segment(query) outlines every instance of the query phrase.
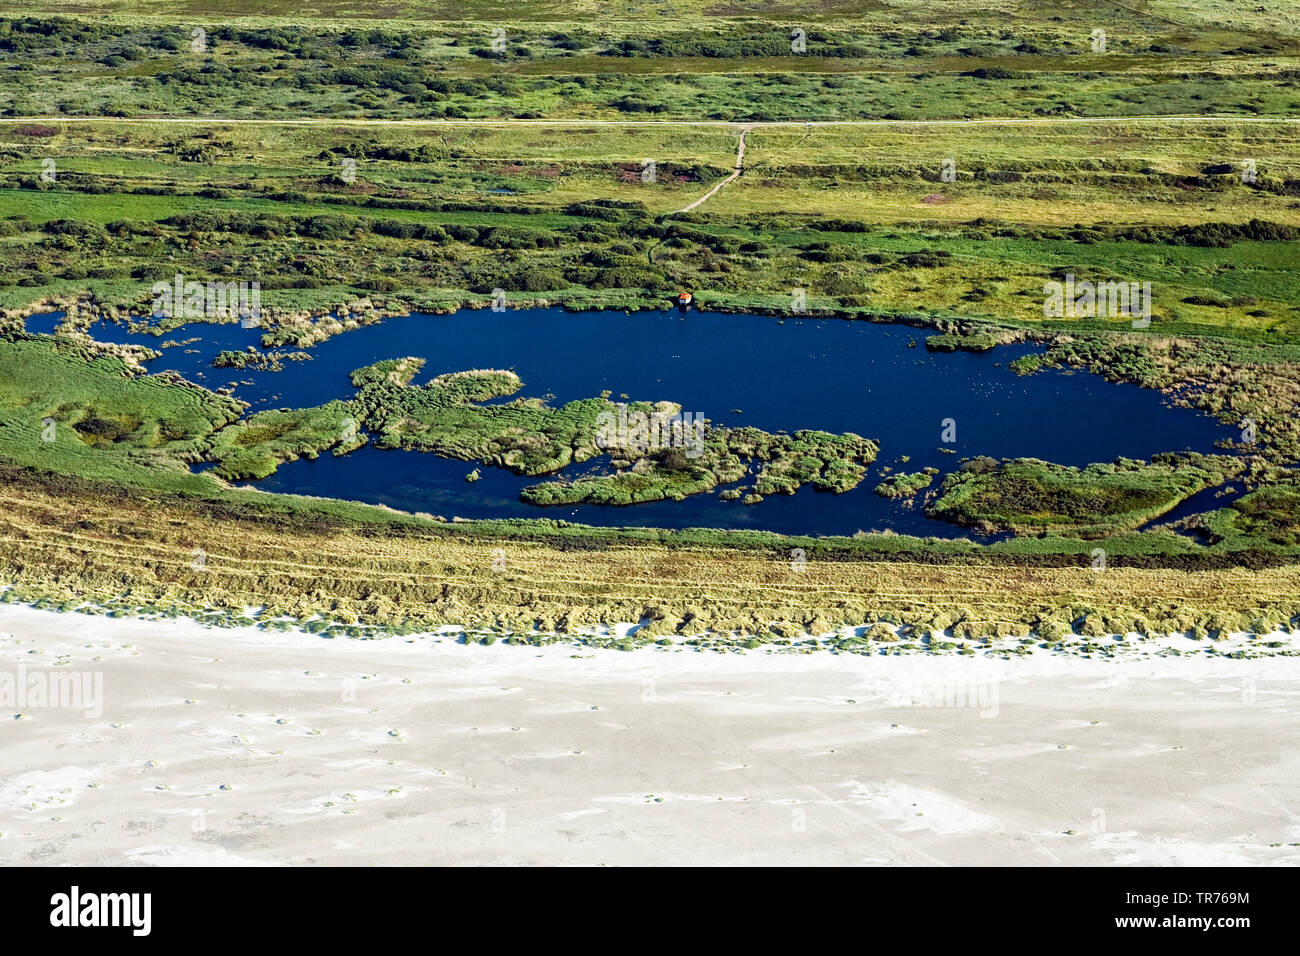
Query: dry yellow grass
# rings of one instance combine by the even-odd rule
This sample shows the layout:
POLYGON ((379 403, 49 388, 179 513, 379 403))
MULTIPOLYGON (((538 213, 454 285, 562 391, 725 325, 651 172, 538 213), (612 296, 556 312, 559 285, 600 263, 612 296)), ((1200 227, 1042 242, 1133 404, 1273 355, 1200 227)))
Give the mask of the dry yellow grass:
POLYGON ((763 631, 774 621, 815 630, 870 622, 884 615, 925 628, 965 623, 968 634, 1025 633, 1046 617, 1066 624, 1084 610, 1095 629, 1182 629, 1217 615, 1285 621, 1300 610, 1300 567, 1195 571, 1124 568, 1027 568, 998 563, 925 564, 909 561, 809 561, 801 571, 783 554, 706 547, 674 548, 643 544, 576 551, 537 541, 490 541, 436 526, 406 536, 344 525, 290 531, 269 523, 195 516, 188 507, 50 494, 34 486, 0 497, 0 578, 16 583, 24 597, 78 598, 188 608, 265 606, 264 616, 325 617, 345 623, 493 626, 571 630, 586 624, 659 619, 654 632, 763 631), (194 567, 201 548, 204 568, 194 567))

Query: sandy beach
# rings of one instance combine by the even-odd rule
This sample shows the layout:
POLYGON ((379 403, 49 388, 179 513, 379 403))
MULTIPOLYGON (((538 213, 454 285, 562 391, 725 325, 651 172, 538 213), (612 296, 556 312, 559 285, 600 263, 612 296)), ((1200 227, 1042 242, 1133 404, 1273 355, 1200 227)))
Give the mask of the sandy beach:
POLYGON ((1300 864, 1299 659, 1157 658, 1114 662, 1041 653, 1014 660, 644 649, 628 653, 577 647, 467 646, 436 636, 357 641, 55 613, 0 605, 0 671, 27 696, 7 699, 0 722, 0 863, 53 865, 510 864, 609 865, 714 864, 961 865, 1300 864), (78 682, 81 700, 40 694, 78 682))

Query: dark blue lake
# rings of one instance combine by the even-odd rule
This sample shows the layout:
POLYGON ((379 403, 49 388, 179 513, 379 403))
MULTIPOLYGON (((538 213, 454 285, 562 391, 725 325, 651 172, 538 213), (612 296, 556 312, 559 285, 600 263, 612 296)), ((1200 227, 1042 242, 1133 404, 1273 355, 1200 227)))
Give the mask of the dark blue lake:
MULTIPOLYGON (((342 334, 308 350, 313 361, 286 364, 282 372, 212 368, 215 352, 258 345, 261 331, 232 325, 191 324, 158 337, 103 323, 91 331, 100 340, 158 345, 163 341, 199 340, 166 348, 149 370, 172 370, 211 388, 234 384, 235 395, 258 409, 314 405, 353 394, 347 373, 377 360, 412 355, 428 359, 416 385, 440 373, 475 368, 513 368, 525 382, 520 396, 549 396, 555 404, 612 391, 611 399, 672 400, 720 425, 751 425, 770 431, 806 428, 854 432, 881 442, 880 456, 859 488, 839 496, 804 489, 792 496, 773 496, 754 506, 720 500, 716 493, 622 508, 591 506, 540 508, 517 501, 519 489, 538 480, 483 466, 479 482, 464 481, 475 464, 424 454, 363 448, 349 455, 288 463, 259 485, 267 490, 336 497, 465 518, 546 516, 597 525, 704 526, 826 534, 889 529, 910 534, 958 536, 968 532, 926 519, 918 508, 873 494, 885 466, 909 472, 931 465, 946 473, 970 455, 1027 456, 1073 465, 1187 449, 1207 452, 1235 431, 1202 413, 1171 407, 1157 391, 1112 384, 1087 373, 1047 370, 1021 378, 1006 366, 1039 346, 1006 346, 984 353, 927 353, 924 330, 860 321, 698 313, 574 313, 549 309, 510 311, 466 310, 450 315, 412 314, 342 334), (956 442, 941 442, 942 422, 950 417, 956 424, 956 442)), ((592 471, 599 461, 571 467, 566 476, 592 471)))

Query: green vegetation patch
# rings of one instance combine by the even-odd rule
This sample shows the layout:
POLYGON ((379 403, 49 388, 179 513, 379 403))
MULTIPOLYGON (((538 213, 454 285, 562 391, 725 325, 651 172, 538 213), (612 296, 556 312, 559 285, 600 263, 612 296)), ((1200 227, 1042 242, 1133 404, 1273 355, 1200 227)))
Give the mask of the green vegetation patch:
POLYGON ((1233 543, 1241 540, 1262 539, 1278 545, 1293 546, 1300 544, 1300 485, 1293 479, 1258 489, 1242 497, 1226 508, 1206 516, 1198 523, 1216 543, 1221 542, 1233 543))
POLYGON ((223 350, 215 356, 212 364, 214 368, 230 368, 243 369, 250 368, 262 371, 278 372, 283 370, 285 362, 293 362, 310 361, 313 356, 301 351, 286 352, 280 351, 259 351, 250 345, 246 351, 223 350))
POLYGON ((1000 343, 999 335, 991 332, 978 332, 969 334, 956 334, 946 333, 930 336, 925 339, 925 345, 928 351, 951 352, 960 350, 975 352, 984 352, 990 350, 1000 343))
POLYGON ((1156 456, 1152 463, 1121 458, 1110 464, 1097 463, 1081 469, 1026 458, 999 462, 990 458, 969 459, 943 481, 942 496, 926 512, 932 517, 983 530, 1013 531, 1018 534, 1066 532, 1084 537, 1095 537, 1138 528, 1202 489, 1220 483, 1243 470, 1245 464, 1227 456, 1183 455, 1156 456))
POLYGON ((0 433, 5 457, 41 469, 113 478, 132 468, 182 470, 182 462, 201 460, 213 432, 240 416, 242 404, 167 375, 145 376, 131 360, 127 349, 79 340, 14 333, 0 337, 0 433))
POLYGON ((922 490, 930 486, 938 470, 934 468, 927 468, 922 471, 914 473, 900 473, 888 476, 873 489, 875 493, 883 497, 892 498, 905 498, 913 496, 922 490))
POLYGON ((410 357, 379 362, 351 372, 356 397, 306 409, 261 412, 217 434, 210 455, 222 478, 265 478, 282 462, 332 449, 341 456, 371 439, 359 429, 368 429, 377 447, 412 450, 500 467, 525 475, 545 475, 606 455, 615 470, 534 485, 521 492, 522 501, 540 505, 577 503, 626 504, 683 497, 708 491, 720 484, 738 482, 756 468, 755 495, 792 494, 807 483, 818 490, 840 493, 857 486, 879 450, 876 442, 851 434, 837 435, 812 429, 776 435, 753 428, 713 428, 701 417, 683 416, 680 406, 670 402, 616 404, 603 397, 573 401, 555 409, 536 397, 497 404, 480 404, 514 394, 523 384, 514 371, 469 370, 439 375, 421 387, 410 384, 424 360, 410 357))
POLYGON ((334 401, 318 407, 285 411, 271 410, 256 413, 247 420, 225 428, 215 436, 215 444, 208 457, 217 462, 216 474, 227 479, 262 479, 272 474, 280 463, 302 457, 315 459, 321 451, 332 449, 340 455, 359 447, 368 440, 358 430, 357 408, 353 402, 334 401))

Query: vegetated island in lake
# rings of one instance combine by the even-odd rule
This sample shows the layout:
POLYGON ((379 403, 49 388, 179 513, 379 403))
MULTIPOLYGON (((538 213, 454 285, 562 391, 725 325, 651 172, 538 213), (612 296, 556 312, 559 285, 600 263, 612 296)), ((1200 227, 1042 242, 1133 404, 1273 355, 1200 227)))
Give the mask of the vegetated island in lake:
POLYGON ((938 473, 938 469, 930 467, 917 472, 909 473, 902 472, 890 475, 883 480, 873 489, 876 494, 888 498, 910 498, 931 485, 934 477, 938 473))
POLYGON ((481 404, 519 392, 524 384, 513 371, 470 370, 440 375, 421 387, 410 384, 425 362, 419 357, 380 361, 350 373, 357 396, 306 409, 262 411, 217 433, 210 455, 218 475, 226 479, 267 478, 281 462, 329 451, 342 456, 373 439, 376 447, 419 451, 506 468, 522 475, 546 475, 607 455, 614 472, 539 483, 521 491, 522 501, 539 505, 587 503, 620 505, 684 497, 742 481, 756 467, 753 485, 728 490, 752 504, 768 494, 793 494, 804 485, 839 494, 857 486, 878 453, 878 443, 851 433, 839 435, 811 429, 776 435, 751 427, 721 428, 701 419, 687 421, 680 406, 670 402, 613 403, 606 397, 577 400, 554 409, 538 398, 520 398, 504 404, 481 404))
POLYGON ((1246 461, 1231 456, 1182 453, 1154 456, 1151 463, 1122 459, 1112 463, 1095 463, 1081 469, 1030 459, 999 462, 990 458, 970 458, 944 480, 941 497, 927 510, 930 516, 985 530, 1010 530, 1018 534, 1071 533, 1087 538, 1136 529, 1165 513, 1200 490, 1223 483, 1246 470, 1246 461))
POLYGON ((290 352, 273 350, 263 352, 250 347, 246 351, 223 350, 214 357, 212 364, 214 368, 251 368, 263 371, 282 371, 286 362, 312 361, 312 355, 302 351, 294 351, 290 352))

